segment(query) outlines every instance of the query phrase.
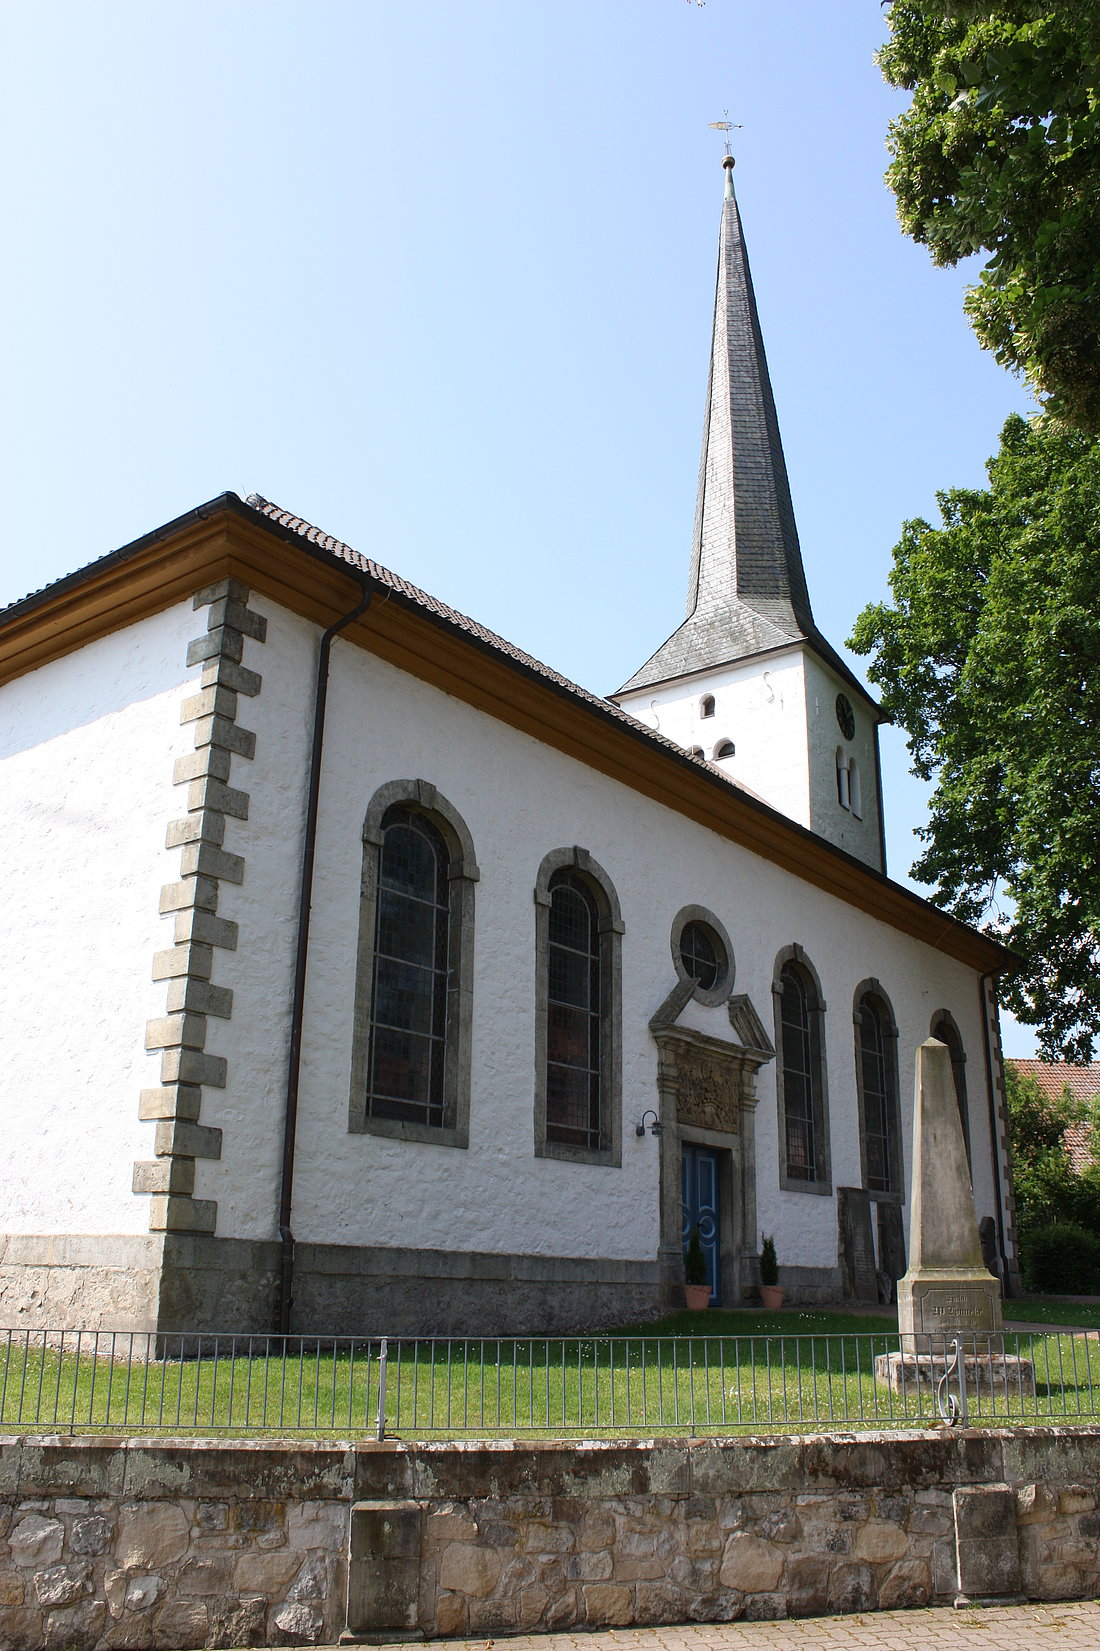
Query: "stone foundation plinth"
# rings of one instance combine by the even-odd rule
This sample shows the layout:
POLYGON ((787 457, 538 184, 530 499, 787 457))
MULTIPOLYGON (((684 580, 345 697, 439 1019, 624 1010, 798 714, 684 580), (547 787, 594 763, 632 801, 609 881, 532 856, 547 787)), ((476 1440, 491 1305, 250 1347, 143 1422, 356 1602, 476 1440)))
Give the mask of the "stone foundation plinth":
MULTIPOLYGON (((1034 1395, 1034 1368, 1031 1361, 1015 1355, 983 1352, 964 1353, 962 1362, 967 1392, 1009 1398, 1034 1395)), ((913 1394, 935 1388, 951 1363, 940 1354, 921 1352, 895 1352, 876 1356, 874 1363, 875 1379, 895 1392, 913 1394)), ((958 1382, 953 1372, 952 1383, 958 1382)))

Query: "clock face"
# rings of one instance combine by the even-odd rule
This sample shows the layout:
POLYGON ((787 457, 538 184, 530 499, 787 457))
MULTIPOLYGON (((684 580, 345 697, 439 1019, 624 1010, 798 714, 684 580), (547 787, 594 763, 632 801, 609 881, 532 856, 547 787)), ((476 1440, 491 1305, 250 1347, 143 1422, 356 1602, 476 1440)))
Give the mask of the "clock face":
POLYGON ((846 739, 852 739, 855 729, 855 719, 853 709, 846 695, 842 693, 837 695, 835 706, 838 725, 846 739))

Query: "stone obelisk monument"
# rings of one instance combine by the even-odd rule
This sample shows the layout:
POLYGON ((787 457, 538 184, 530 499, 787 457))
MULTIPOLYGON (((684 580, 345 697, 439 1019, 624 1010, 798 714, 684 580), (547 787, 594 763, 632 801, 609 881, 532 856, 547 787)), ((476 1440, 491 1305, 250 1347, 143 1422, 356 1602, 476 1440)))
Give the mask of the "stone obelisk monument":
POLYGON ((949 1049, 932 1038, 917 1049, 908 1270, 897 1284, 900 1351, 876 1357, 875 1376, 901 1393, 934 1386, 946 1369, 952 1342, 961 1342, 962 1376, 968 1390, 1013 1393, 1032 1388, 1033 1370, 1029 1361, 1003 1351, 1000 1283, 984 1263, 949 1049))
POLYGON ((930 1038, 918 1048, 916 1062, 913 1159, 907 1271, 898 1283, 898 1321, 904 1351, 925 1352, 933 1343, 940 1349, 944 1338, 987 1338, 1002 1332, 1001 1285, 984 1263, 967 1157, 949 1053, 946 1045, 930 1038))

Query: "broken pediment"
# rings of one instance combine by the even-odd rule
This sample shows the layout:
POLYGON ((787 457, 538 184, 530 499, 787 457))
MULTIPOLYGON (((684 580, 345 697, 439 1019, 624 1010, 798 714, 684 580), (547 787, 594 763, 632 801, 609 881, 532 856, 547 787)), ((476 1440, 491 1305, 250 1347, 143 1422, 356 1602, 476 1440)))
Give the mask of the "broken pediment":
POLYGON ((747 994, 740 994, 729 998, 728 1007, 729 1020, 738 1042, 746 1050, 759 1055, 762 1063, 775 1057, 775 1048, 747 994))
POLYGON ((689 1038, 699 1046, 707 1046, 717 1055, 737 1056, 755 1069, 774 1058, 774 1046, 747 994, 738 994, 729 999, 727 1006, 733 1038, 725 1039, 677 1028, 676 1022, 693 995, 694 983, 690 980, 680 980, 675 986, 650 1019, 649 1029, 660 1044, 663 1036, 675 1030, 679 1039, 689 1038))

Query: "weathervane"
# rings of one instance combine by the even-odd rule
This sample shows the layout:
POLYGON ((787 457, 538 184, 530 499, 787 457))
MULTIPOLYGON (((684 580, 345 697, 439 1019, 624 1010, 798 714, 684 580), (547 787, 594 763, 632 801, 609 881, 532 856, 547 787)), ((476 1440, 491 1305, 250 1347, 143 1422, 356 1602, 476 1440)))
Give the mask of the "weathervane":
POLYGON ((730 133, 733 129, 741 129, 741 123, 731 123, 728 118, 729 112, 728 108, 723 111, 723 120, 708 123, 710 129, 720 130, 724 134, 725 154, 728 158, 732 156, 730 133))

